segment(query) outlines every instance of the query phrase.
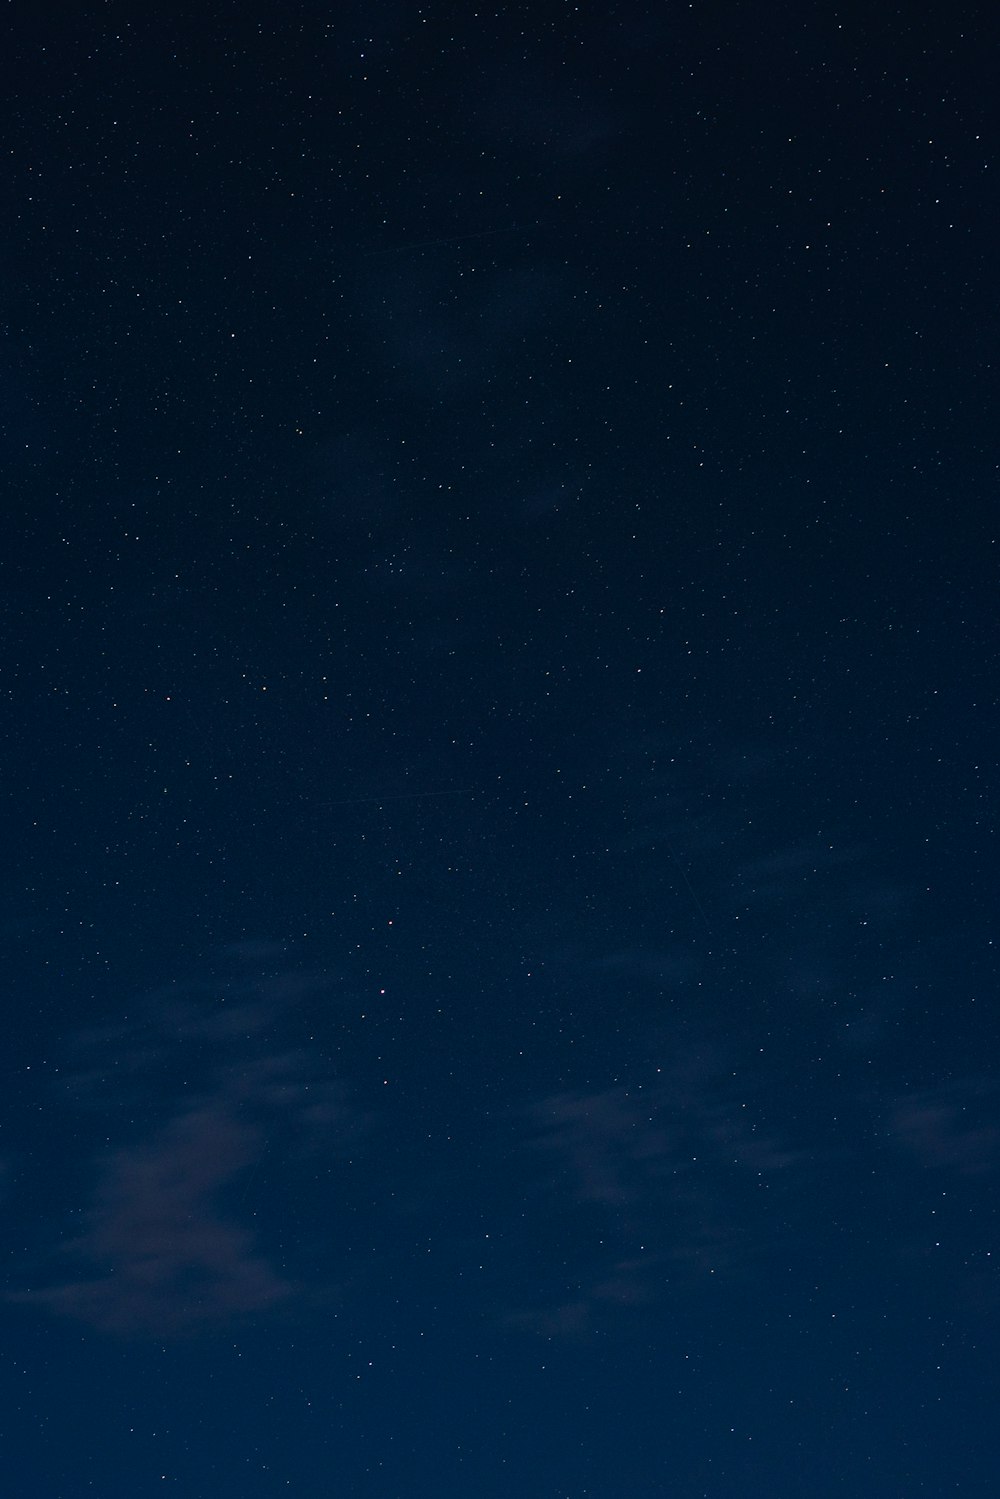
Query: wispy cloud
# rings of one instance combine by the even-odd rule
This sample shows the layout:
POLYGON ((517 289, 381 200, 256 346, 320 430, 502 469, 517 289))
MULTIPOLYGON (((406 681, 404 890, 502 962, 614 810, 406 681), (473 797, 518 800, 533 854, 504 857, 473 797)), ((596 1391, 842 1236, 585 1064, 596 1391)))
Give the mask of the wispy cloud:
POLYGON ((979 1176, 1000 1168, 1000 1129, 996 1122, 997 1087, 978 1078, 954 1081, 940 1087, 916 1092, 896 1100, 890 1111, 889 1126, 896 1140, 922 1167, 960 1173, 964 1176, 979 1176))
POLYGON ((49 1266, 33 1266, 33 1286, 13 1293, 13 1300, 77 1318, 110 1333, 167 1337, 270 1309, 306 1292, 263 1248, 254 1207, 262 1163, 277 1156, 285 1167, 319 1149, 334 1157, 355 1145, 367 1122, 344 1086, 307 1046, 290 1041, 290 1021, 304 998, 329 985, 327 980, 296 972, 280 955, 258 951, 228 955, 234 966, 223 981, 200 980, 152 995, 130 1018, 79 1033, 71 1045, 75 1061, 61 1085, 62 1103, 96 1117, 107 1131, 104 1143, 77 1162, 79 1179, 94 1183, 81 1214, 82 1228, 59 1245, 49 1266))
POLYGON ((220 1095, 178 1112, 150 1137, 116 1152, 101 1172, 82 1234, 63 1245, 63 1255, 93 1268, 95 1273, 17 1295, 15 1299, 75 1316, 107 1331, 161 1335, 186 1331, 207 1321, 263 1310, 293 1293, 293 1288, 257 1249, 251 1232, 219 1207, 219 1194, 260 1157, 261 1131, 240 1121, 220 1095))
POLYGON ((469 100, 485 136, 528 151, 546 150, 562 161, 591 161, 594 152, 615 138, 619 126, 601 97, 581 97, 579 89, 566 87, 551 71, 543 73, 524 60, 505 60, 491 80, 477 80, 477 93, 469 100))
POLYGON ((586 1333, 608 1314, 646 1306, 699 1278, 737 1273, 765 1249, 775 1230, 768 1214, 768 1195, 801 1178, 813 1155, 762 1123, 754 1106, 719 1062, 688 1054, 639 1083, 555 1093, 531 1102, 522 1112, 523 1143, 541 1169, 533 1178, 540 1215, 567 1245, 573 1295, 515 1311, 512 1322, 549 1335, 586 1333))
POLYGON ((617 1205, 633 1199, 675 1154, 675 1145, 664 1125, 658 1121, 655 1103, 620 1087, 602 1091, 552 1094, 527 1108, 535 1148, 547 1155, 559 1177, 567 1179, 572 1193, 581 1201, 617 1205))

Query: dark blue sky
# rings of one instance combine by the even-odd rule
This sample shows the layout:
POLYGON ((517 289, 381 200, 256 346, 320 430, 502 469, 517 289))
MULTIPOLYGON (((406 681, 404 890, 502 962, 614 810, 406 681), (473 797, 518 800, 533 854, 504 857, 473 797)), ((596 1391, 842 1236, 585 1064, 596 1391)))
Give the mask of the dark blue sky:
POLYGON ((331 1492, 347 1499, 824 1499, 995 1493, 997 1376, 997 526, 994 70, 983 8, 741 4, 464 7, 345 3, 12 8, 3 39, 2 444, 4 1109, 0 1152, 7 1233, 0 1396, 9 1492, 52 1499, 252 1499, 331 1492))

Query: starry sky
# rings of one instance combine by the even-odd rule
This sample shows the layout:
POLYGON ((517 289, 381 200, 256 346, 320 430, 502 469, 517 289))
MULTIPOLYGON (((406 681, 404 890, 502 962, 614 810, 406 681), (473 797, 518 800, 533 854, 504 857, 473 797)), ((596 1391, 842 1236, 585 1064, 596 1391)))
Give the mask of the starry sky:
POLYGON ((2 451, 4 536, 0 548, 4 1030, 0 1162, 5 1224, 0 1389, 6 1493, 52 1499, 261 1499, 328 1494, 350 1499, 894 1499, 995 1494, 998 1312, 997 631, 995 62, 986 7, 823 3, 419 4, 409 0, 132 5, 11 6, 3 22, 2 451))

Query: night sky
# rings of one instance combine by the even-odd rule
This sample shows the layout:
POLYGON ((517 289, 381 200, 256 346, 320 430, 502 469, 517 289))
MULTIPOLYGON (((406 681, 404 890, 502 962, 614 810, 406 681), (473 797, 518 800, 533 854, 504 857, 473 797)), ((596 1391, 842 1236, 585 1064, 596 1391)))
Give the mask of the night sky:
POLYGON ((998 579, 995 16, 977 5, 409 3, 88 4, 13 6, 4 18, 0 264, 3 1105, 4 1286, 0 1346, 0 1487, 16 1499, 273 1499, 890 1499, 997 1494, 1000 1111, 997 922, 998 579))

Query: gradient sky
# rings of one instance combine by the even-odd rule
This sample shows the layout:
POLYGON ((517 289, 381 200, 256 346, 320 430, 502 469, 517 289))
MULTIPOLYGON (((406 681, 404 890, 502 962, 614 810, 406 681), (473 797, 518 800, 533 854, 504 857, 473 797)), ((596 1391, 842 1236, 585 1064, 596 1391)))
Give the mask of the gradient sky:
POLYGON ((997 627, 995 51, 984 6, 681 4, 168 4, 12 7, 3 22, 2 533, 0 544, 4 1030, 0 1163, 6 1229, 0 1398, 4 1494, 35 1499, 273 1499, 824 1499, 996 1494, 998 1382, 997 627))

